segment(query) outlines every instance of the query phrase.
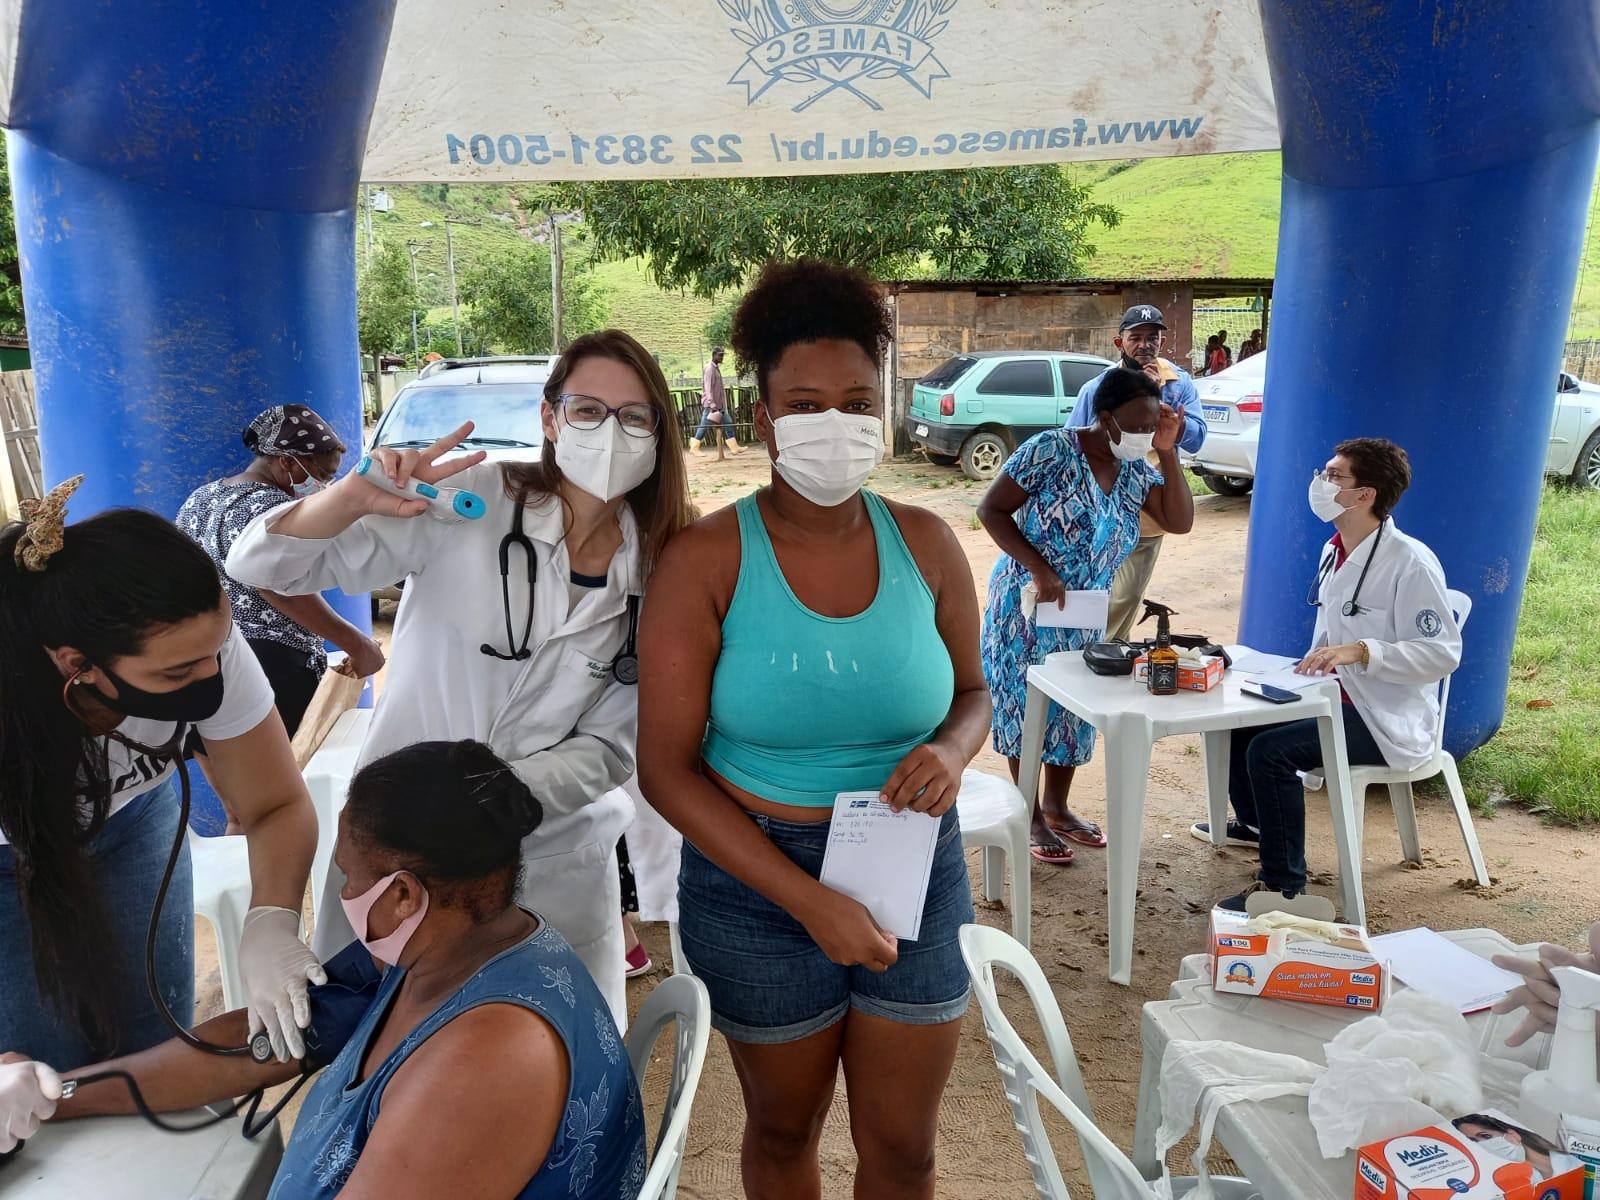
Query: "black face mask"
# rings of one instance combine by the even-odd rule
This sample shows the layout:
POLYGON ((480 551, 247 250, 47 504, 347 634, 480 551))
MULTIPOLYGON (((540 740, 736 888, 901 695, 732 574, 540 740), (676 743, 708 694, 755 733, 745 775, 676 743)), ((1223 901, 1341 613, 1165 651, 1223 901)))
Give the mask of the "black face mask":
POLYGON ((221 708, 224 692, 224 681, 220 670, 214 675, 188 684, 169 692, 154 693, 132 686, 103 665, 98 668, 117 689, 117 697, 111 698, 97 688, 93 689, 98 699, 111 709, 133 717, 165 722, 195 723, 213 716, 221 708))

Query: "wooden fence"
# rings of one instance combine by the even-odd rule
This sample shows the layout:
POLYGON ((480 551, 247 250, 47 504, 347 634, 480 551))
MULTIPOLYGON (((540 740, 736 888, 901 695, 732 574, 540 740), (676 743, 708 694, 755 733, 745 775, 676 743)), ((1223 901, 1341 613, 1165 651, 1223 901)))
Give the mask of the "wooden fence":
POLYGON ((43 479, 39 445, 37 411, 32 370, 0 373, 0 432, 3 436, 4 453, 0 453, 0 514, 8 520, 19 517, 19 500, 40 497, 43 479))

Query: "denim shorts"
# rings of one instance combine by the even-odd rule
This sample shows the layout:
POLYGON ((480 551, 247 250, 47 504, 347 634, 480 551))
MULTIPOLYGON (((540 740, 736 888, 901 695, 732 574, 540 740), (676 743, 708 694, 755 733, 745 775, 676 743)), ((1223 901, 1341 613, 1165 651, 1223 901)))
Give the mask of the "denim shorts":
MULTIPOLYGON (((833 964, 794 917, 713 863, 686 840, 683 846, 679 880, 679 931, 688 965, 710 992, 714 1027, 734 1042, 777 1045, 803 1039, 842 1020, 850 1008, 911 1026, 940 1024, 961 1018, 968 1004, 970 983, 958 946, 958 929, 973 920, 973 904, 955 807, 943 816, 918 941, 899 940, 897 962, 884 973, 833 964)), ((830 823, 793 823, 751 813, 752 818, 782 854, 814 878, 820 875, 830 823)))

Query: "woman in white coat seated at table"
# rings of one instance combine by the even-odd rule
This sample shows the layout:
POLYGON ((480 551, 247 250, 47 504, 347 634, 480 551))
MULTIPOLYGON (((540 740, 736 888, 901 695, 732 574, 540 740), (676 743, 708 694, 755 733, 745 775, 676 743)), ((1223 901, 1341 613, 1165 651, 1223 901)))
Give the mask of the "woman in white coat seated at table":
MULTIPOLYGON (((577 950, 620 1022, 625 1021, 624 956, 615 844, 633 817, 631 801, 618 787, 632 774, 636 727, 636 669, 633 646, 643 586, 666 541, 688 522, 690 509, 685 468, 667 383, 649 353, 626 333, 610 330, 579 337, 560 359, 545 386, 541 415, 545 442, 538 462, 484 465, 481 450, 441 462, 451 450, 472 450, 471 423, 423 450, 374 449, 375 464, 397 485, 413 480, 474 491, 487 506, 482 518, 455 523, 430 518, 425 500, 399 498, 352 472, 321 493, 262 515, 237 538, 227 561, 232 577, 293 596, 335 587, 358 594, 405 579, 385 683, 360 760, 362 764, 416 741, 472 739, 485 742, 518 771, 542 804, 546 818, 537 845, 525 847, 526 883, 519 902, 545 915, 577 950)), ((323 903, 314 945, 332 953, 352 937, 336 902, 323 903)), ((344 881, 335 867, 324 889, 331 902, 344 881)))
MULTIPOLYGON (((1399 531, 1390 514, 1412 479, 1406 451, 1385 439, 1361 438, 1342 442, 1311 482, 1308 497, 1313 513, 1337 528, 1322 552, 1309 602, 1318 608, 1312 647, 1295 670, 1310 676, 1337 674, 1343 698, 1343 720, 1348 763, 1410 770, 1429 760, 1439 720, 1438 686, 1460 663, 1462 641, 1439 560, 1427 546, 1399 531)), ((1234 816, 1226 827, 1229 844, 1259 847, 1260 873, 1246 892, 1218 901, 1220 907, 1243 912, 1248 895, 1268 890, 1291 898, 1306 891, 1304 790, 1298 774, 1323 768, 1317 721, 1309 720, 1238 730, 1233 734, 1229 790, 1234 816)), ((1193 826, 1194 836, 1209 840, 1209 822, 1193 826)))

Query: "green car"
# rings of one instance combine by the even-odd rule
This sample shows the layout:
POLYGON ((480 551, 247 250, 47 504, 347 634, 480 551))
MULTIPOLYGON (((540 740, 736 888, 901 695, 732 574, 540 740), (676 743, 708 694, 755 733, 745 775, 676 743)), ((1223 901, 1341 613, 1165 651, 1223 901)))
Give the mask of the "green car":
POLYGON ((993 479, 1016 446, 1040 432, 1062 426, 1082 386, 1113 364, 1107 359, 1089 354, 1047 351, 985 351, 954 356, 915 384, 906 421, 907 434, 935 464, 958 465, 971 480, 993 479))

